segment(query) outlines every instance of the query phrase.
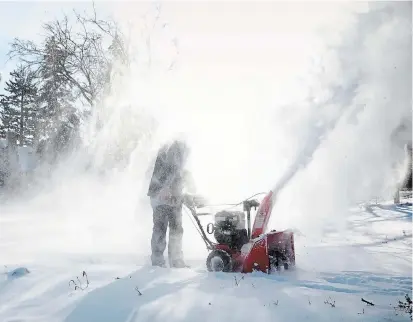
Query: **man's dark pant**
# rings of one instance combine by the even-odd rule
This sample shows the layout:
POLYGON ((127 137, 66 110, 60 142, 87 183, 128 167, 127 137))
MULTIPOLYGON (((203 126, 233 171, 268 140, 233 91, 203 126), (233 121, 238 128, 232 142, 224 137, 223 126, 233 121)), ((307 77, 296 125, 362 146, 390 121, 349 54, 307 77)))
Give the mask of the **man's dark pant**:
POLYGON ((152 253, 151 259, 153 265, 163 266, 165 262, 163 254, 166 247, 166 232, 169 223, 169 232, 168 255, 170 266, 178 266, 183 263, 182 240, 183 233, 182 220, 182 206, 177 207, 173 207, 166 205, 153 206, 153 231, 151 243, 152 253))

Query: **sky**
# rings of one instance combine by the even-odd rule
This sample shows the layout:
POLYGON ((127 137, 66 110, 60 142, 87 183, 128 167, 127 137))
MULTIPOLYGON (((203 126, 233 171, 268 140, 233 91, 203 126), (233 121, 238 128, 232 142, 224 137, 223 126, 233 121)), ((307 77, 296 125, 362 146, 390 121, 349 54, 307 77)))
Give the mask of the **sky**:
MULTIPOLYGON (((333 1, 330 5, 314 2, 300 2, 293 4, 285 2, 238 2, 233 1, 215 2, 189 1, 181 2, 165 1, 161 7, 161 19, 168 22, 169 38, 177 40, 180 46, 180 54, 185 60, 184 71, 192 73, 202 73, 206 82, 213 78, 217 69, 223 70, 225 74, 240 79, 252 76, 257 68, 261 71, 266 70, 266 77, 272 78, 272 82, 268 82, 273 88, 280 87, 274 78, 288 82, 307 63, 302 59, 318 46, 314 39, 314 29, 327 25, 334 19, 346 19, 344 14, 338 15, 339 10, 346 11, 346 6, 335 6, 333 1), (283 64, 269 64, 275 58, 282 60, 283 64), (246 21, 245 16, 249 13, 254 13, 246 21), (215 68, 211 69, 211 60, 215 68), (297 18, 301 23, 296 25, 297 18)), ((38 1, 0 2, 2 17, 0 21, 0 71, 5 79, 16 63, 6 61, 10 42, 16 37, 33 40, 41 40, 41 24, 60 16, 64 12, 70 15, 73 8, 79 11, 91 10, 92 2, 38 1)), ((144 13, 149 13, 153 18, 155 5, 142 2, 109 2, 97 1, 95 5, 98 13, 102 16, 113 15, 124 21, 131 21, 136 26, 142 26, 139 22, 144 13)), ((336 20, 337 24, 345 24, 345 21, 336 20)), ((240 84, 233 83, 237 89, 240 84)))
MULTIPOLYGON (((261 186, 268 187, 281 176, 295 154, 297 147, 306 142, 305 120, 321 116, 301 107, 311 96, 316 104, 325 100, 334 92, 332 86, 348 87, 355 78, 344 74, 344 61, 333 48, 343 42, 345 32, 350 33, 356 21, 356 14, 370 11, 368 5, 362 2, 279 2, 191 1, 179 2, 165 1, 160 7, 160 18, 154 30, 149 31, 157 12, 155 5, 142 2, 97 2, 95 7, 102 18, 110 14, 125 26, 130 23, 132 42, 136 49, 137 63, 132 67, 116 95, 110 98, 110 117, 127 113, 122 106, 133 103, 136 115, 154 118, 161 126, 161 136, 166 137, 177 131, 187 132, 194 141, 194 149, 201 145, 204 152, 196 152, 195 171, 201 173, 205 163, 200 161, 212 150, 218 155, 226 155, 225 167, 219 158, 210 161, 210 167, 221 168, 222 173, 216 171, 217 178, 224 173, 239 184, 247 178, 255 183, 250 189, 261 186), (246 178, 240 178, 241 169, 248 169, 257 162, 267 165, 276 163, 278 170, 269 177, 265 172, 245 172, 246 178), (252 151, 241 159, 237 155, 243 150, 252 151), (285 140, 286 131, 290 131, 291 137, 285 140), (259 153, 260 149, 266 149, 271 152, 259 153), (149 51, 147 44, 149 38, 151 47, 149 51)), ((12 62, 6 63, 7 44, 15 37, 36 40, 41 40, 41 24, 73 9, 80 11, 91 9, 91 2, 0 2, 0 10, 5 18, 0 23, 0 70, 6 75, 13 66, 12 62)), ((129 131, 136 133, 136 125, 130 123, 130 128, 124 127, 122 136, 129 131)), ((210 187, 217 195, 226 192, 210 187)), ((111 135, 106 141, 118 139, 111 135)))
MULTIPOLYGON (((278 142, 284 148, 286 157, 279 158, 277 162, 284 166, 293 150, 283 141, 276 129, 270 131, 275 106, 305 100, 310 90, 308 83, 309 74, 320 68, 317 59, 323 55, 326 60, 332 59, 325 55, 325 39, 320 38, 321 33, 333 43, 338 41, 336 34, 353 21, 352 12, 366 9, 364 4, 354 5, 319 2, 276 2, 192 1, 178 2, 166 1, 161 6, 160 20, 155 29, 150 32, 151 48, 149 54, 146 42, 149 32, 145 27, 152 24, 156 15, 155 5, 139 2, 97 2, 96 7, 101 16, 112 15, 125 26, 131 21, 133 42, 137 49, 137 64, 130 74, 131 79, 116 99, 122 99, 126 102, 139 102, 147 114, 154 116, 161 123, 165 123, 163 136, 169 136, 171 132, 182 130, 204 143, 197 145, 213 148, 218 155, 230 150, 233 157, 244 149, 256 150, 251 145, 265 147, 269 140, 278 142), (259 132, 253 130, 256 122, 260 122, 261 130, 270 134, 261 140, 259 132), (217 134, 208 138, 202 137, 208 128, 215 129, 217 134), (146 68, 150 55, 152 64, 150 70, 146 68), (328 27, 332 24, 336 25, 333 31, 328 27), (173 61, 173 69, 166 72, 173 61), (224 130, 231 123, 231 131, 224 130), (225 136, 217 135, 225 131, 225 136)), ((0 22, 0 68, 5 76, 14 66, 13 62, 6 63, 7 44, 15 37, 41 40, 41 24, 75 8, 79 11, 91 8, 91 2, 0 2, 0 8, 6 18, 0 22)), ((250 162, 246 157, 242 162, 244 168, 255 158, 266 158, 268 163, 274 155, 256 156, 251 151, 250 162)), ((264 185, 268 187, 274 178, 261 173, 259 181, 265 179, 264 185)), ((239 180, 239 169, 233 168, 231 176, 234 180, 239 180)))

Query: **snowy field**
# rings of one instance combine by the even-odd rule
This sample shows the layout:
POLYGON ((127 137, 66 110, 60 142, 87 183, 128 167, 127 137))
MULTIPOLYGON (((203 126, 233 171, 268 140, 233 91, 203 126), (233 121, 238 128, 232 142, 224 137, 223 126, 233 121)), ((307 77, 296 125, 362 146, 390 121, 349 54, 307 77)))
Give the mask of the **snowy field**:
MULTIPOLYGON (((0 322, 43 321, 87 322, 178 321, 405 321, 410 321, 409 315, 395 309, 399 301, 412 292, 412 203, 398 206, 388 203, 373 203, 352 210, 349 216, 345 234, 326 231, 321 240, 311 240, 298 232, 296 236, 297 270, 270 275, 259 273, 248 274, 216 273, 207 272, 204 265, 202 246, 197 245, 202 256, 186 257, 192 268, 185 269, 153 268, 148 264, 147 257, 125 252, 121 254, 90 253, 86 251, 67 253, 53 251, 52 244, 57 240, 53 233, 60 231, 62 222, 31 221, 29 217, 10 215, 1 217, 0 252, 4 273, 0 283, 0 322), (30 273, 25 275, 20 269, 13 275, 13 269, 26 266, 30 273), (373 303, 374 307, 362 302, 362 298, 373 303), (37 247, 29 247, 35 240, 37 247)), ((197 236, 188 231, 192 238, 197 236)))

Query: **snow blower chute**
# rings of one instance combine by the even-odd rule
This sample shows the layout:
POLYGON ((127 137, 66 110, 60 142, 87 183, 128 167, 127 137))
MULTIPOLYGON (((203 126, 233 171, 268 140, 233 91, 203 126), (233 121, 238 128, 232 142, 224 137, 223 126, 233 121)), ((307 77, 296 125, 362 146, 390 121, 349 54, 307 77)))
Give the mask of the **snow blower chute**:
POLYGON ((273 191, 269 191, 260 204, 256 199, 248 199, 238 204, 243 206, 243 211, 236 211, 222 210, 214 214, 215 222, 207 225, 207 234, 213 234, 216 242, 212 242, 208 237, 198 217, 202 215, 214 215, 209 213, 197 213, 196 209, 206 207, 198 202, 196 197, 186 198, 184 204, 190 211, 195 220, 202 238, 205 242, 207 247, 210 252, 206 261, 208 271, 238 272, 247 273, 255 271, 261 271, 266 273, 270 273, 275 270, 289 270, 295 266, 295 260, 294 237, 293 232, 289 230, 279 231, 274 230, 266 232, 267 227, 271 214, 273 203, 273 191), (256 211, 254 222, 251 229, 251 211, 254 207, 256 211))

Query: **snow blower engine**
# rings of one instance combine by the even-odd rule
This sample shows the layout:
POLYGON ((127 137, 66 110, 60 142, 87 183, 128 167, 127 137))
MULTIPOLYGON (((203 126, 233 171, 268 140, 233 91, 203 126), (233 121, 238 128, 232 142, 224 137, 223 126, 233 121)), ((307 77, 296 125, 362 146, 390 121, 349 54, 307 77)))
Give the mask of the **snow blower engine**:
POLYGON ((273 194, 271 190, 265 197, 261 203, 254 199, 247 199, 237 205, 243 205, 243 211, 238 211, 222 210, 214 214, 215 222, 207 224, 207 233, 214 236, 216 242, 212 242, 207 236, 199 219, 199 216, 213 215, 209 213, 197 213, 196 208, 206 207, 196 197, 186 198, 185 205, 190 211, 197 224, 200 233, 207 247, 210 251, 206 263, 208 271, 239 272, 247 273, 254 271, 261 271, 266 273, 270 273, 275 270, 288 270, 295 266, 295 260, 294 239, 293 232, 289 230, 281 231, 273 230, 267 233, 265 233, 268 222, 271 214, 273 198, 273 194), (255 220, 251 231, 251 212, 252 208, 256 210, 255 220))
POLYGON ((228 211, 224 210, 215 214, 215 224, 210 223, 207 227, 207 231, 209 234, 213 233, 214 237, 219 244, 227 245, 232 249, 241 249, 241 247, 249 241, 248 233, 246 227, 245 213, 241 211, 228 211))

